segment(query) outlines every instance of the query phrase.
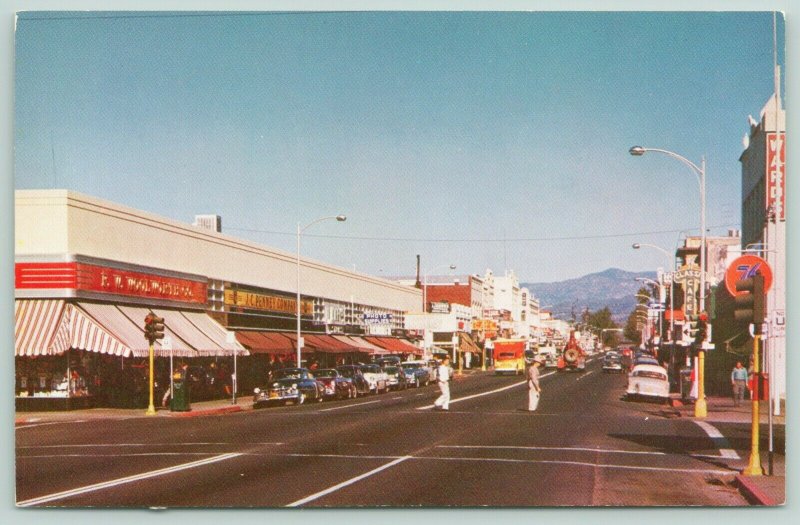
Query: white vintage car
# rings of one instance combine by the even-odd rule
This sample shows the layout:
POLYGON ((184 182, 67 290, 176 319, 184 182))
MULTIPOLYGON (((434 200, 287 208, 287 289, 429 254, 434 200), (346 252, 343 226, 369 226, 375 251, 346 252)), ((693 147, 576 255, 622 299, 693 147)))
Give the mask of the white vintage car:
POLYGON ((635 396, 643 396, 669 399, 669 384, 667 372, 663 367, 655 365, 644 364, 634 366, 628 377, 627 395, 632 397, 635 396))

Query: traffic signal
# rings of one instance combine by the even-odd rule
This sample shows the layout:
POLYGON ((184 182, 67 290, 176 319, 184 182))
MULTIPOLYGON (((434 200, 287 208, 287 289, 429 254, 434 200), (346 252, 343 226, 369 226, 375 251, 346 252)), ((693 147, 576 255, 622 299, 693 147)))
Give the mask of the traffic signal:
POLYGON ((164 318, 159 317, 152 313, 149 313, 145 318, 145 337, 151 344, 155 341, 163 338, 165 329, 164 322, 164 318))
POLYGON ((735 303, 735 307, 734 316, 736 321, 749 324, 754 324, 755 329, 755 333, 760 334, 762 325, 766 314, 765 310, 764 289, 764 275, 758 274, 750 278, 738 280, 735 285, 736 292, 743 292, 736 295, 734 299, 735 303))
POLYGON ((696 345, 701 345, 705 340, 706 342, 708 325, 707 324, 707 318, 705 314, 701 314, 696 324, 697 328, 694 341, 696 345))

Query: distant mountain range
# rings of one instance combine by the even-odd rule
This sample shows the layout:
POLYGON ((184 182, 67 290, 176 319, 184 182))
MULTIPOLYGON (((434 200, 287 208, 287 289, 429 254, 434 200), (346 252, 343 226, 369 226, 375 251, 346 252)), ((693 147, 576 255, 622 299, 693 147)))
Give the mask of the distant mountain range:
POLYGON ((576 279, 547 283, 520 283, 520 287, 527 287, 545 308, 551 311, 555 317, 571 321, 573 312, 577 320, 586 308, 593 312, 608 306, 612 313, 615 321, 620 324, 624 323, 636 303, 635 294, 643 284, 634 280, 638 277, 656 279, 656 272, 630 272, 615 268, 611 268, 601 272, 589 274, 576 279))

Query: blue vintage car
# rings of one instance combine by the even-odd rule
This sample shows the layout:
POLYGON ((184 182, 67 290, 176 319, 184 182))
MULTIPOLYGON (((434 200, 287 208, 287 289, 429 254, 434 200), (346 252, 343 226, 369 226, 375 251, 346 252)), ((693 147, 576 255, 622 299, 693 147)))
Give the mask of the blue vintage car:
POLYGON ((426 365, 416 362, 406 362, 401 364, 401 368, 405 375, 406 383, 410 386, 418 387, 428 385, 431 380, 430 373, 426 365))
POLYGON ((254 388, 254 408, 259 408, 273 404, 291 402, 302 404, 308 400, 323 401, 324 389, 309 370, 302 368, 286 368, 274 372, 265 389, 254 388))

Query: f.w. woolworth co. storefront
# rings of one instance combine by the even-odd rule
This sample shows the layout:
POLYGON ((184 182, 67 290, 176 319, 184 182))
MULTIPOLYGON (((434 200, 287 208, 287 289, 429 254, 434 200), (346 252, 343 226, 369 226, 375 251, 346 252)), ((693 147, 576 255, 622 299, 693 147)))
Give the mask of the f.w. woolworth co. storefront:
MULTIPOLYGON (((28 410, 96 406, 147 406, 148 343, 144 336, 144 318, 150 311, 165 319, 165 338, 155 344, 157 397, 168 387, 170 367, 187 362, 193 400, 231 395, 234 386, 241 395, 264 381, 268 369, 296 363, 296 256, 291 254, 63 189, 15 191, 15 389, 18 409, 28 410)), ((375 354, 420 354, 420 348, 403 336, 404 312, 420 309, 421 292, 415 288, 306 259, 300 259, 303 364, 326 366, 349 362, 366 362, 375 354)))

